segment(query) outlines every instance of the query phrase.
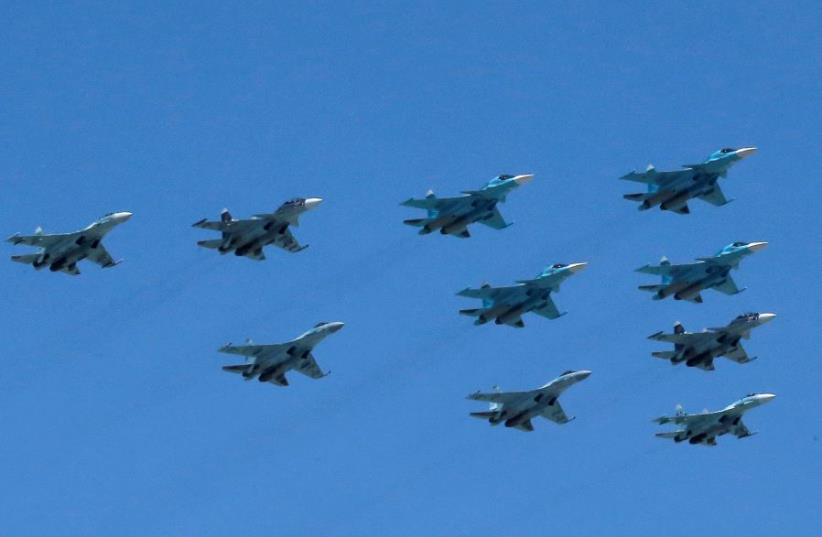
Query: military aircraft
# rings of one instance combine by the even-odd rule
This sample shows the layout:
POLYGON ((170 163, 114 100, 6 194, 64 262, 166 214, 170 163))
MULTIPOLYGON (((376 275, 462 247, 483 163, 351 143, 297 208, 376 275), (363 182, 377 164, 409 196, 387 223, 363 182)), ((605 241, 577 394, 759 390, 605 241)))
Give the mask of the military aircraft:
POLYGON ((711 288, 726 294, 733 295, 745 290, 737 287, 730 274, 731 269, 737 269, 742 258, 766 247, 768 242, 735 242, 726 246, 714 256, 698 258, 695 262, 683 264, 671 264, 667 257, 663 257, 657 266, 647 265, 638 269, 637 272, 662 276, 662 283, 658 285, 641 285, 638 289, 654 293, 653 300, 660 300, 672 295, 677 300, 685 300, 697 303, 703 303, 700 291, 711 288))
POLYGON ((474 325, 481 325, 493 320, 499 325, 503 324, 520 328, 526 326, 521 318, 522 314, 532 312, 549 319, 555 319, 565 314, 559 312, 550 296, 551 292, 558 292, 563 281, 585 267, 587 263, 582 262, 569 264, 557 263, 548 267, 533 279, 518 281, 514 286, 494 287, 486 283, 478 289, 467 288, 459 292, 458 296, 483 299, 483 308, 459 310, 461 314, 476 317, 474 325))
POLYGON ((587 370, 575 371, 571 370, 565 372, 557 378, 537 389, 524 392, 502 392, 482 393, 478 391, 468 396, 467 399, 491 402, 489 410, 484 412, 471 412, 470 416, 487 420, 493 426, 503 422, 506 427, 511 427, 528 432, 533 431, 532 418, 537 417, 542 417, 563 425, 574 419, 567 417, 558 400, 559 396, 569 387, 589 377, 592 372, 587 370))
POLYGON ((658 438, 672 439, 678 443, 687 440, 691 444, 716 445, 716 437, 729 433, 734 434, 738 439, 754 435, 741 420, 744 413, 753 408, 771 401, 776 395, 768 393, 752 393, 720 410, 713 412, 705 411, 700 414, 686 414, 678 404, 675 416, 658 418, 654 421, 659 424, 673 423, 684 426, 684 429, 669 432, 655 433, 658 438))
POLYGON ((648 192, 623 195, 625 199, 641 202, 638 210, 646 210, 659 205, 661 210, 669 210, 681 214, 689 214, 688 200, 698 198, 717 206, 721 206, 733 201, 726 199, 718 184, 718 178, 726 176, 728 169, 737 162, 755 153, 758 149, 753 146, 739 149, 724 148, 711 154, 703 163, 685 165, 683 170, 664 172, 657 172, 653 165, 649 165, 644 173, 631 172, 620 179, 648 184, 648 192))
POLYGON ((312 354, 313 348, 329 335, 338 331, 345 325, 341 322, 320 322, 311 329, 291 341, 280 344, 256 345, 249 341, 244 345, 235 346, 230 343, 220 348, 219 352, 241 355, 246 357, 247 363, 243 364, 223 366, 224 371, 241 374, 245 380, 250 380, 256 377, 261 382, 270 382, 276 385, 285 386, 289 385, 285 375, 288 371, 293 370, 315 379, 321 378, 327 375, 320 368, 312 354))
POLYGON ((653 340, 674 343, 674 351, 652 352, 653 357, 669 360, 674 365, 684 362, 689 367, 696 367, 708 371, 714 371, 714 358, 723 356, 735 362, 742 364, 755 360, 749 357, 739 341, 743 338, 749 339, 751 330, 777 317, 772 313, 753 313, 740 314, 726 326, 706 329, 701 332, 692 333, 686 332, 682 324, 678 322, 674 325, 674 333, 666 334, 661 331, 648 337, 653 340))
POLYGON ((219 231, 223 234, 220 239, 197 241, 199 246, 218 250, 222 255, 232 251, 238 256, 244 256, 261 261, 265 259, 262 247, 273 244, 290 252, 297 252, 307 248, 298 243, 289 229, 289 226, 298 226, 300 216, 309 209, 313 209, 322 202, 322 198, 295 198, 284 203, 273 213, 255 215, 248 219, 240 220, 234 219, 227 209, 222 210, 220 221, 210 221, 202 219, 191 226, 206 229, 219 231))
POLYGON ((61 271, 71 275, 79 275, 80 272, 76 265, 78 261, 86 259, 98 264, 103 268, 113 267, 121 262, 113 259, 102 244, 102 239, 116 226, 131 218, 132 212, 116 212, 107 214, 87 227, 75 232, 59 234, 45 234, 40 226, 36 229, 34 235, 25 235, 15 234, 6 240, 14 245, 21 244, 39 247, 38 253, 23 255, 17 255, 10 257, 14 261, 32 265, 37 271, 48 265, 51 272, 61 271))
POLYGON ((467 227, 471 223, 480 223, 495 229, 504 229, 512 224, 505 222, 496 205, 505 201, 508 194, 514 189, 530 181, 534 175, 526 174, 524 175, 499 175, 491 180, 479 190, 463 192, 464 196, 447 198, 437 198, 431 190, 424 199, 409 199, 402 203, 403 206, 426 209, 428 214, 426 218, 404 220, 405 224, 421 228, 419 235, 428 234, 438 229, 444 235, 452 235, 462 238, 471 237, 467 227))

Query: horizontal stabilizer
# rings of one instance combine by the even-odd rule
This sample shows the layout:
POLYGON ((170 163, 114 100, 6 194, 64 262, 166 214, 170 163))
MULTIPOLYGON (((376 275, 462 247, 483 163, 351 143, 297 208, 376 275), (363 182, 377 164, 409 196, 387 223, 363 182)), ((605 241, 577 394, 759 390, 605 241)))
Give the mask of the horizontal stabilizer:
POLYGON ((428 223, 428 219, 421 218, 419 219, 410 219, 404 220, 403 224, 414 226, 423 226, 427 224, 428 223))
POLYGON ((469 416, 481 419, 489 419, 495 417, 498 413, 494 411, 483 411, 479 412, 471 412, 469 416))
POLYGON ((632 194, 627 194, 623 195, 624 199, 632 201, 644 201, 652 197, 654 194, 644 193, 634 193, 632 194))
POLYGON ((479 308, 475 308, 477 309, 464 309, 459 311, 460 314, 475 317, 482 315, 482 313, 486 310, 479 308))

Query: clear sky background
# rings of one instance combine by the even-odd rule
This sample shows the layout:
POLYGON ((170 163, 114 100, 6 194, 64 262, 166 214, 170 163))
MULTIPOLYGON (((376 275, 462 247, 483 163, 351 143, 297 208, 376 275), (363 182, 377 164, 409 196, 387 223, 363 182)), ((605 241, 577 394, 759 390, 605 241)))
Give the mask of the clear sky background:
MULTIPOLYGON (((77 230, 109 211, 133 211, 134 217, 107 237, 107 248, 125 263, 107 271, 84 262, 78 278, 0 262, 2 361, 0 372, 0 534, 12 536, 435 535, 819 535, 822 464, 819 357, 819 236, 822 15, 818 2, 515 3, 431 2, 374 4, 247 2, 241 7, 209 2, 61 3, 6 2, 0 32, 0 172, 2 233, 77 230), (691 216, 639 211, 621 195, 642 188, 616 178, 651 161, 661 170, 700 160, 719 147, 757 145, 761 152, 734 167, 722 187, 735 202, 723 208, 693 201, 691 216), (502 231, 476 227, 470 240, 418 234, 401 222, 422 213, 397 204, 432 187, 441 196, 479 187, 498 173, 530 173, 537 178, 511 195, 501 212, 516 225, 502 231), (304 217, 295 235, 311 248, 294 255, 270 248, 263 264, 198 248, 194 242, 214 235, 189 225, 228 206, 237 217, 272 210, 293 196, 321 196, 326 203, 304 217), (570 314, 554 321, 526 315, 527 328, 476 326, 456 311, 478 304, 454 293, 486 281, 499 285, 536 275, 547 263, 589 261, 589 268, 567 282, 555 302, 570 314), (768 240, 771 246, 745 261, 734 278, 749 291, 732 297, 706 291, 704 305, 653 300, 635 286, 656 281, 632 270, 665 254, 676 263, 711 254, 734 240, 768 240), (233 359, 215 351, 228 341, 282 342, 323 320, 343 320, 347 325, 314 352, 331 376, 317 382, 293 373, 289 388, 246 382, 219 369, 233 359), (670 365, 649 355, 666 347, 645 338, 679 320, 692 330, 719 325, 751 309, 779 314, 745 345, 759 360, 743 367, 720 358, 714 374, 670 365), (463 398, 478 388, 531 389, 571 368, 594 372, 562 397, 565 410, 579 419, 563 427, 538 419, 533 434, 494 427, 466 415, 485 406, 463 398), (681 403, 689 410, 716 409, 752 391, 773 391, 778 399, 746 416, 753 439, 721 438, 717 449, 656 440, 653 419, 681 403)), ((3 257, 30 251, 3 243, 3 257)))

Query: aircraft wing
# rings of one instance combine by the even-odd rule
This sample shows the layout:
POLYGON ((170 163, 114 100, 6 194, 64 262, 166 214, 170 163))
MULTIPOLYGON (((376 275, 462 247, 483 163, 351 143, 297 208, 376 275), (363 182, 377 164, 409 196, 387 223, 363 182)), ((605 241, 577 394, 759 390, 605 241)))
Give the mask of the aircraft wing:
POLYGON ((702 341, 716 337, 716 333, 712 332, 705 332, 673 334, 669 334, 661 332, 658 332, 648 337, 653 340, 685 345, 687 346, 694 345, 702 341))
POLYGON ((718 285, 714 286, 714 289, 728 295, 734 295, 740 293, 743 289, 739 289, 732 277, 729 273, 726 277, 724 282, 718 285))
POLYGON ((553 403, 553 405, 549 405, 542 411, 540 415, 545 418, 560 424, 563 424, 571 421, 565 413, 558 400, 553 403))
POLYGON ((725 355, 725 357, 735 362, 740 363, 746 363, 754 360, 750 358, 745 350, 741 344, 742 343, 738 343, 735 349, 731 352, 725 355))
POLYGON ((684 179, 688 179, 694 174, 693 170, 685 169, 677 171, 663 172, 657 172, 655 169, 651 168, 647 171, 639 173, 634 171, 621 177, 621 179, 659 186, 667 185, 684 179))
POLYGON ((259 221, 255 219, 233 220, 229 222, 219 221, 211 221, 204 219, 192 224, 192 227, 196 227, 204 229, 233 233, 238 232, 243 232, 259 221))
POLYGON ((721 206, 731 202, 731 200, 726 199, 722 191, 719 186, 715 184, 712 189, 704 194, 700 195, 699 198, 707 202, 716 206, 721 206))
POLYGON ((485 300, 490 300, 495 303, 515 300, 519 300, 527 293, 526 286, 522 285, 508 286, 498 287, 486 286, 476 289, 467 288, 457 293, 460 296, 471 298, 477 298, 485 300))
POLYGON ((735 435, 738 438, 742 438, 750 436, 754 434, 748 429, 741 419, 740 419, 737 424, 732 428, 731 433, 735 435))
POLYGON ((676 264, 646 265, 638 269, 637 272, 655 275, 666 276, 675 276, 678 274, 686 272, 693 268, 705 264, 702 262, 695 262, 697 263, 676 264))
POLYGON ((488 218, 477 220, 477 223, 480 223, 495 229, 503 229, 510 226, 511 224, 506 222, 501 214, 497 208, 494 208, 493 212, 488 218))
POLYGON ((269 355, 281 352, 285 352, 287 346, 282 344, 262 345, 233 345, 229 343, 218 350, 220 352, 245 356, 253 357, 269 355))
POLYGON ((685 414, 673 416, 668 416, 657 418, 655 421, 660 424, 673 423, 679 425, 686 425, 692 427, 696 427, 707 422, 713 421, 717 419, 717 413, 705 413, 701 414, 685 414))
POLYGON ((98 264, 102 267, 105 268, 111 267, 118 264, 111 256, 102 243, 99 243, 97 247, 89 249, 87 259, 98 264))
POLYGON ((540 308, 532 310, 532 312, 549 319, 555 319, 563 315, 563 314, 559 312, 555 304, 549 295, 546 299, 546 305, 540 308))
POLYGON ((299 363, 293 370, 303 374, 311 378, 316 379, 322 378, 328 374, 322 371, 312 354, 309 354, 306 358, 302 359, 299 363))
POLYGON ((287 227, 284 232, 277 235, 275 240, 271 243, 290 252, 297 252, 307 247, 308 246, 301 246, 287 227))
POLYGON ((24 235, 16 234, 8 238, 7 241, 15 245, 22 244, 44 248, 48 248, 64 241, 71 240, 75 236, 79 236, 81 233, 76 233, 56 234, 46 234, 24 235))
POLYGON ((468 198, 468 196, 442 198, 436 197, 432 195, 432 196, 420 199, 408 199, 400 204, 404 206, 437 211, 447 208, 460 203, 464 200, 468 198))
POLYGON ((478 391, 468 396, 467 398, 473 400, 493 402, 505 405, 529 397, 530 392, 497 392, 483 393, 478 391))

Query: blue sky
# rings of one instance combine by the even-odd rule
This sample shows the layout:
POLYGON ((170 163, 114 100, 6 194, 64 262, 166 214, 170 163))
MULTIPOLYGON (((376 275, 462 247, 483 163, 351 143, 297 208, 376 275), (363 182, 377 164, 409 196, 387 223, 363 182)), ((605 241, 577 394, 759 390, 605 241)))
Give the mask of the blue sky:
MULTIPOLYGON (((612 3, 246 3, 241 8, 213 3, 13 3, 5 4, 0 44, 2 110, 0 160, 2 233, 76 230, 109 211, 129 210, 136 216, 107 237, 108 249, 125 263, 108 271, 84 263, 78 278, 39 272, 8 261, 0 263, 2 350, 0 393, 4 433, 0 448, 0 533, 7 535, 409 535, 693 535, 815 535, 820 528, 820 393, 815 340, 819 324, 819 127, 822 117, 818 3, 724 2, 612 3), (637 188, 616 178, 651 161, 660 169, 672 169, 727 146, 757 145, 761 152, 735 167, 722 187, 735 202, 721 209, 695 202, 690 217, 639 211, 620 196, 637 188), (271 250, 265 263, 219 256, 194 244, 210 235, 189 225, 228 206, 237 217, 270 210, 293 196, 321 196, 326 203, 304 218, 296 236, 312 247, 296 255, 271 250), (468 242, 437 235, 422 237, 400 222, 419 214, 397 203, 432 188, 443 196, 478 187, 497 173, 536 173, 502 208, 514 226, 501 232, 479 228, 468 242), (570 314, 555 321, 526 317, 526 329, 474 325, 456 311, 475 304, 454 294, 464 286, 526 279, 554 261, 589 261, 589 269, 566 283, 555 301, 570 314), (652 281, 632 270, 665 254, 676 262, 710 254, 733 240, 768 240, 769 248, 745 261, 735 280, 749 290, 733 298, 708 291, 703 305, 651 300, 635 286, 652 281), (244 382, 219 370, 229 359, 215 352, 226 341, 279 342, 295 336, 320 320, 342 320, 347 326, 315 350, 319 363, 334 374, 318 382, 293 375, 289 389, 244 382), (644 338, 679 321, 694 330, 723 323, 749 309, 779 314, 746 345, 760 360, 742 367, 722 360, 713 374, 668 365, 649 356, 661 346, 644 338), (592 368, 593 376, 564 395, 563 406, 579 419, 562 428, 544 420, 531 435, 489 426, 466 415, 482 407, 463 396, 495 384, 512 390, 536 387, 567 369, 592 368), (681 403, 693 411, 718 408, 751 391, 773 391, 778 399, 745 418, 760 435, 741 441, 723 437, 715 450, 655 440, 652 419, 681 403)), ((5 244, 5 257, 25 250, 5 244)))

